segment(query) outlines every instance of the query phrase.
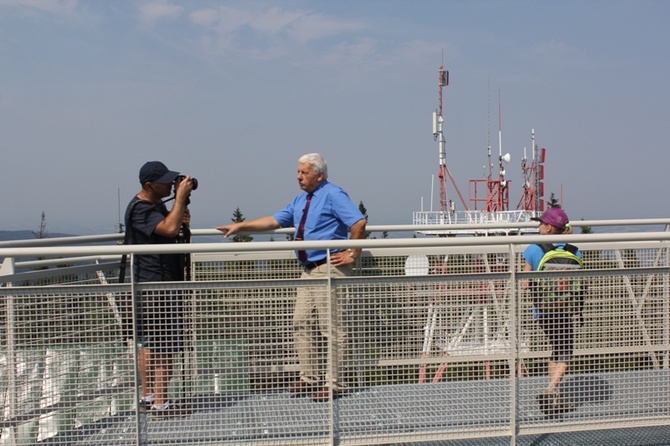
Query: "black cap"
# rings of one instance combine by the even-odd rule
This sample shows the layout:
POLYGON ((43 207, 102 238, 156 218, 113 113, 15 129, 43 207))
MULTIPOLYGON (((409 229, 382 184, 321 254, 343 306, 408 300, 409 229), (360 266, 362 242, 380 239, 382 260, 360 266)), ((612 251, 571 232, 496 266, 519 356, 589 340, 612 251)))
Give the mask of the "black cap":
POLYGON ((143 184, 147 182, 172 183, 176 179, 179 174, 178 172, 170 171, 161 161, 151 161, 144 164, 140 170, 139 177, 140 183, 143 184))

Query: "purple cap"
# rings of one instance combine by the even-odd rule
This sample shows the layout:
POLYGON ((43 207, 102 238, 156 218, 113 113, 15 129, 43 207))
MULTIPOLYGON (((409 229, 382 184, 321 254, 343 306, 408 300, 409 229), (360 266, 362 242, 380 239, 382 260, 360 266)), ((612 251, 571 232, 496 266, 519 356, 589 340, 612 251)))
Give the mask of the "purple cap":
POLYGON ((147 182, 172 183, 176 179, 179 174, 178 172, 170 171, 161 161, 151 161, 144 164, 140 170, 139 177, 140 183, 143 184, 147 182))
POLYGON ((569 221, 567 214, 560 208, 556 207, 551 207, 540 217, 534 217, 530 219, 534 221, 539 221, 543 223, 548 224, 557 228, 561 229, 565 228, 569 221))

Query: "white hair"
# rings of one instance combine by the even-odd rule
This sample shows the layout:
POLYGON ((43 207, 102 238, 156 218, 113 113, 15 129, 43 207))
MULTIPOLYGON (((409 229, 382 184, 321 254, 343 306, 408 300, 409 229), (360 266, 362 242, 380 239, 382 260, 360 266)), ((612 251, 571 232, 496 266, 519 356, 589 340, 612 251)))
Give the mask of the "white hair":
POLYGON ((315 174, 323 173, 324 180, 326 180, 328 176, 327 169, 327 164, 325 160, 321 154, 317 153, 311 153, 303 155, 299 158, 298 163, 303 164, 308 164, 312 166, 315 174))

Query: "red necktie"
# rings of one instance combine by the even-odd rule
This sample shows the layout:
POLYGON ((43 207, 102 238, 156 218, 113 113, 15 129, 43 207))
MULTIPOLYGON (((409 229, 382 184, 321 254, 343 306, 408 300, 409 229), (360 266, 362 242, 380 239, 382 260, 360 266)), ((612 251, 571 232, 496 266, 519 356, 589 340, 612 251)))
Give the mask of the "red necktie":
MULTIPOLYGON (((306 203, 300 223, 297 231, 296 238, 297 241, 303 241, 304 229, 306 219, 310 205, 313 194, 309 192, 306 203)), ((299 261, 303 264, 305 264, 307 259, 307 255, 305 251, 299 249, 298 254, 299 261)))

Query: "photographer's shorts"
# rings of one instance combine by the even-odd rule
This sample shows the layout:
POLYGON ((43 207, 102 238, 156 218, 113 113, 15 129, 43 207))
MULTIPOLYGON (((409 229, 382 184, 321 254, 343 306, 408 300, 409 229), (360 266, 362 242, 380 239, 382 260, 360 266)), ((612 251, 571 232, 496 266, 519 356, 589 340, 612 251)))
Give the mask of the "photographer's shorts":
POLYGON ((174 291, 157 290, 144 292, 142 298, 142 315, 141 336, 143 347, 158 353, 173 353, 183 350, 183 304, 181 295, 174 291))

